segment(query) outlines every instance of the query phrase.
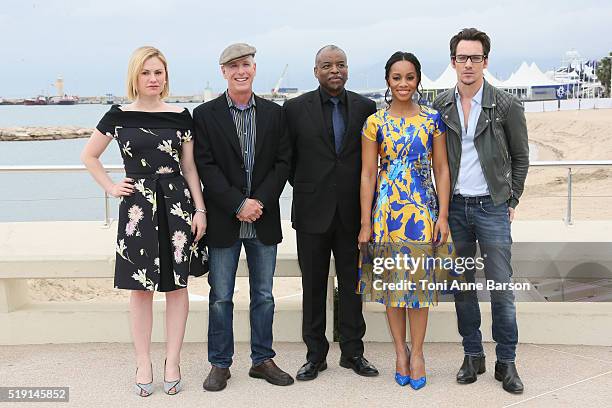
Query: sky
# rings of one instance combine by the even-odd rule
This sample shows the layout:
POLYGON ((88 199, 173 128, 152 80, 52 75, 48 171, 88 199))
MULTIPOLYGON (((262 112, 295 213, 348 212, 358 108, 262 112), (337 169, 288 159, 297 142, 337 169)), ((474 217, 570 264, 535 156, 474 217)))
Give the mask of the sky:
POLYGON ((427 76, 435 80, 449 63, 448 41, 463 27, 475 27, 488 33, 492 40, 488 71, 504 80, 524 61, 536 62, 543 71, 559 66, 566 51, 574 49, 587 59, 599 59, 612 51, 612 2, 584 0, 580 1, 492 0, 414 2, 408 1, 315 0, 290 2, 285 0, 236 1, 66 0, 31 1, 3 0, 0 10, 0 97, 30 97, 41 93, 54 94, 52 84, 58 75, 63 75, 66 93, 83 96, 111 94, 125 95, 125 79, 128 61, 132 51, 141 45, 152 45, 159 48, 168 59, 171 93, 177 95, 201 94, 208 84, 216 93, 226 88, 218 64, 219 55, 226 46, 235 42, 246 42, 256 47, 257 76, 254 85, 256 92, 267 92, 274 87, 286 64, 289 70, 281 86, 310 90, 318 85, 313 75, 314 57, 318 49, 327 44, 336 44, 347 52, 349 71, 348 89, 359 90, 384 87, 384 62, 397 50, 412 52, 418 57, 427 76))

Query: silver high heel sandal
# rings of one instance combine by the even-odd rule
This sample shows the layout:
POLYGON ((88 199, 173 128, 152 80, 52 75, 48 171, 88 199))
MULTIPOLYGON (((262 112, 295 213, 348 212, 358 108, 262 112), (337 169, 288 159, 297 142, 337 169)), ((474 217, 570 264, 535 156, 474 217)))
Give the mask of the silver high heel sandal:
POLYGON ((181 381, 180 366, 181 365, 178 366, 179 374, 179 379, 177 380, 169 381, 169 382, 165 380, 165 375, 166 361, 165 359, 164 366, 164 392, 169 395, 174 395, 178 393, 182 390, 183 386, 181 381))
MULTIPOLYGON (((146 383, 146 384, 136 382, 134 386, 134 389, 137 394, 142 397, 146 397, 150 396, 153 392, 154 387, 153 386, 153 378, 150 383, 146 383)), ((137 367, 136 371, 136 375, 137 375, 138 369, 137 367)), ((152 364, 151 366, 151 372, 152 370, 152 364)))

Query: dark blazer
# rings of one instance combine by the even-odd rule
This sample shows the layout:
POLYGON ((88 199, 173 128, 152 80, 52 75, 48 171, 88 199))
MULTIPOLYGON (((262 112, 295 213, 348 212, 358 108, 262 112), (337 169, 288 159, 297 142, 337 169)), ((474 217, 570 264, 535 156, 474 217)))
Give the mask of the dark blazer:
MULTIPOLYGON (((240 222, 236 217, 236 210, 247 196, 245 167, 236 128, 231 115, 225 94, 196 108, 193 115, 195 142, 194 151, 195 161, 204 189, 204 196, 208 213, 207 244, 213 247, 229 247, 239 239, 240 222)), ((261 200, 264 206, 263 214, 255 223, 257 238, 265 245, 278 244, 282 239, 280 219, 279 198, 283 190, 290 170, 291 148, 281 108, 278 104, 255 96, 256 112, 256 134, 255 157, 250 198, 261 200)))
POLYGON ((329 227, 338 208, 343 225, 348 229, 358 231, 360 227, 360 197, 361 153, 361 134, 363 125, 368 116, 376 112, 376 106, 374 102, 356 93, 347 91, 347 114, 346 132, 340 153, 336 154, 334 143, 325 123, 319 90, 317 89, 286 101, 283 107, 292 144, 293 157, 289 181, 293 187, 292 223, 295 230, 307 233, 324 233, 329 227))

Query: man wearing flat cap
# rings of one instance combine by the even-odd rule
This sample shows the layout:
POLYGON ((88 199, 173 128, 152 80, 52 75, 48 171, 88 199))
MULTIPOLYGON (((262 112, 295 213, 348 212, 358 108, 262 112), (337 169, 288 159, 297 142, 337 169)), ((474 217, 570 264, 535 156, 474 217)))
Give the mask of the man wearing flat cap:
POLYGON ((227 90, 217 98, 198 106, 194 111, 195 147, 194 156, 204 189, 209 221, 207 233, 207 242, 209 249, 210 283, 208 341, 208 358, 212 368, 204 383, 204 390, 219 391, 227 387, 234 350, 233 327, 233 296, 236 274, 241 248, 245 249, 249 271, 250 301, 251 351, 252 366, 249 372, 251 377, 264 379, 275 385, 291 385, 294 379, 274 364, 273 336, 272 332, 274 309, 272 289, 278 243, 282 240, 279 199, 289 174, 291 154, 290 143, 286 132, 281 106, 254 95, 252 87, 256 72, 254 57, 257 49, 247 44, 239 43, 228 46, 221 54, 219 62, 223 76, 227 81, 227 90))

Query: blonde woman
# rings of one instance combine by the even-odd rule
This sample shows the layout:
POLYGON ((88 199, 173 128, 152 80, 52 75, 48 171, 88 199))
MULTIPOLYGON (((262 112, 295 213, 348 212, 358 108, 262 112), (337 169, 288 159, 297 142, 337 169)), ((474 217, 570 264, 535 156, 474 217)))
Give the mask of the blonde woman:
POLYGON ((192 119, 188 110, 179 108, 162 101, 169 93, 167 62, 161 51, 153 47, 145 46, 134 51, 128 66, 127 91, 132 103, 123 106, 113 105, 101 120, 82 152, 81 159, 94 178, 108 194, 120 199, 114 287, 131 290, 130 307, 131 327, 136 356, 136 392, 145 398, 153 392, 153 372, 150 354, 152 323, 152 299, 155 291, 166 292, 166 358, 164 366, 164 391, 170 395, 178 393, 182 388, 180 370, 180 355, 189 307, 187 285, 188 275, 201 276, 208 270, 208 254, 200 239, 205 235, 207 223, 205 207, 199 177, 193 160, 192 119), (114 138, 119 145, 127 176, 116 184, 106 173, 98 158, 114 138))

